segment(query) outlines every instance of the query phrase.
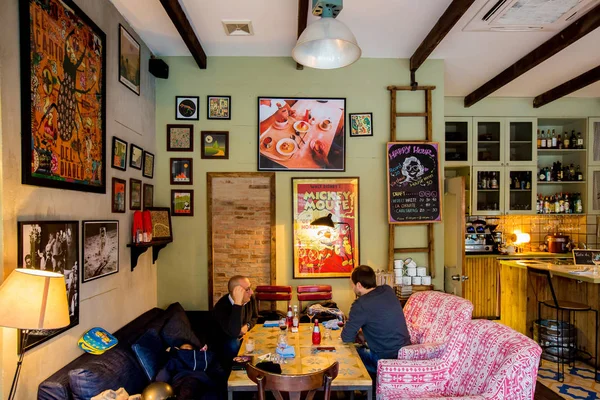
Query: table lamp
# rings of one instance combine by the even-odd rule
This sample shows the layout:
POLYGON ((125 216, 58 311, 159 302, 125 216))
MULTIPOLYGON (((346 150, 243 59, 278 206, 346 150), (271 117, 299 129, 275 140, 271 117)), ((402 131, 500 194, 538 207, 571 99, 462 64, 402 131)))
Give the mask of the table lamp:
POLYGON ((24 350, 30 330, 44 330, 61 328, 70 325, 70 319, 64 275, 52 272, 28 269, 15 269, 8 277, 0 287, 0 326, 14 328, 23 330, 21 337, 21 344, 19 350, 19 358, 8 400, 14 399, 24 354, 24 350))
POLYGON ((328 227, 332 229, 337 225, 345 225, 348 227, 349 235, 348 235, 350 246, 352 253, 351 259, 352 263, 352 268, 356 267, 355 266, 354 259, 355 250, 353 245, 352 236, 352 232, 350 224, 343 222, 333 222, 331 213, 328 213, 328 215, 323 217, 318 218, 311 222, 311 226, 323 226, 328 227))

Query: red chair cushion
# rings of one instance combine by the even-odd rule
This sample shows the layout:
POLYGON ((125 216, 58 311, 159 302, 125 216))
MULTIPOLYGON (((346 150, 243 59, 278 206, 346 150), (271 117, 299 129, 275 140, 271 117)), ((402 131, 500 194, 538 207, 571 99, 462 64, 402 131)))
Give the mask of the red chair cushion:
POLYGON ((297 296, 299 301, 305 301, 324 300, 330 300, 332 299, 332 295, 331 291, 326 293, 299 293, 297 296))
POLYGON ((297 292, 300 293, 305 293, 324 292, 329 292, 333 291, 330 285, 300 285, 302 286, 297 286, 297 292))
POLYGON ((293 298, 292 297, 291 293, 255 293, 255 297, 257 300, 266 301, 289 301, 293 298))
POLYGON ((282 286, 268 285, 265 285, 261 286, 257 286, 254 291, 256 293, 260 292, 264 292, 275 293, 275 292, 282 293, 292 293, 292 287, 290 286, 282 286))

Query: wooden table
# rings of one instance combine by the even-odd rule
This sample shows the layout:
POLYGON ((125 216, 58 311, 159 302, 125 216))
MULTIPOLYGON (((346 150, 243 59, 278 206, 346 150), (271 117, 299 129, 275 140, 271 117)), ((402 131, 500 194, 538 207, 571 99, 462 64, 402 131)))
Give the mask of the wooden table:
MULTIPOLYGON (((331 339, 322 340, 321 346, 332 346, 336 348, 336 352, 316 352, 316 346, 313 346, 311 336, 312 324, 301 324, 298 333, 288 332, 288 344, 294 346, 296 357, 286 359, 286 363, 281 365, 283 374, 304 374, 321 370, 337 361, 339 365, 339 373, 337 377, 332 383, 331 391, 352 391, 356 390, 367 391, 368 399, 372 399, 372 381, 357 352, 354 344, 343 343, 340 338, 341 330, 331 330, 331 339)), ((255 349, 252 355, 257 356, 269 353, 274 353, 277 345, 277 338, 280 332, 278 327, 266 328, 261 325, 256 325, 247 335, 255 341, 255 349)), ((228 400, 233 400, 233 392, 240 391, 257 391, 257 385, 248 378, 245 371, 234 370, 228 380, 228 400)), ((246 355, 244 342, 238 355, 246 355)))

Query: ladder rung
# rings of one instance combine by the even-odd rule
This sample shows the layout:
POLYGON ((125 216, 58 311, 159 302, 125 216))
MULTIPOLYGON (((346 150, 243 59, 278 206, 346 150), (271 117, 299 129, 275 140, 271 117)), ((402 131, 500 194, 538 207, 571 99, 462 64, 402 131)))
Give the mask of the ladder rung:
POLYGON ((428 115, 429 114, 425 112, 419 113, 414 112, 416 113, 396 113, 396 117, 427 117, 428 115))
POLYGON ((431 248, 425 247, 421 248, 394 248, 394 252, 397 253, 404 253, 423 252, 429 252, 431 248))
POLYGON ((424 90, 435 90, 437 86, 418 86, 414 87, 410 86, 388 86, 387 89, 391 91, 393 90, 400 91, 405 91, 424 90))

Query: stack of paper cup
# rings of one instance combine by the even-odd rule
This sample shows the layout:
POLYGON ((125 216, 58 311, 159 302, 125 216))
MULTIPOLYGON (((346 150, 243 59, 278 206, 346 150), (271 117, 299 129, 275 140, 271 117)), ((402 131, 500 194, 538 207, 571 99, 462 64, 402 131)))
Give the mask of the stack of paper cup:
POLYGON ((423 277, 427 275, 427 271, 426 267, 417 267, 417 268, 416 272, 418 277, 423 277))
POLYGON ((421 284, 424 285, 431 285, 431 276, 423 276, 421 279, 421 284))
POLYGON ((421 285, 422 283, 422 277, 418 276, 413 276, 412 279, 412 285, 421 285))

